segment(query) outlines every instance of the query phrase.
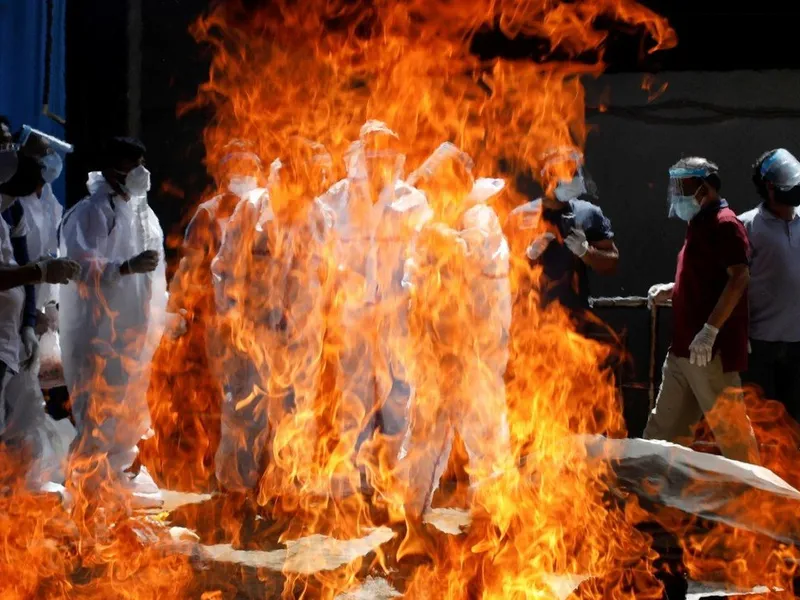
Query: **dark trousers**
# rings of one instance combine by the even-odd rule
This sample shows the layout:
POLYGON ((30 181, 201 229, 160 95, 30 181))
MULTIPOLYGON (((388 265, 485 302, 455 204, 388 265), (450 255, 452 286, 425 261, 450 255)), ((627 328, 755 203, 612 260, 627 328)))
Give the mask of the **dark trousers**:
POLYGON ((765 398, 780 401, 784 406, 789 416, 796 421, 800 422, 800 342, 774 342, 751 340, 751 352, 748 362, 748 371, 742 374, 743 383, 754 385, 760 388, 765 398))

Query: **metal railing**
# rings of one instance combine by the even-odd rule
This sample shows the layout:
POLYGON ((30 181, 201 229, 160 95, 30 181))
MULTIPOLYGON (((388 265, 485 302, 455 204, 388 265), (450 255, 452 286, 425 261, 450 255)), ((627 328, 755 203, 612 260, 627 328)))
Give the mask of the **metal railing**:
MULTIPOLYGON (((651 411, 654 406, 656 397, 655 382, 655 377, 657 365, 658 313, 660 308, 671 307, 671 300, 655 303, 649 308, 650 318, 648 389, 648 397, 651 411)), ((636 296, 628 296, 626 297, 598 297, 589 299, 591 308, 648 308, 648 297, 636 296)))

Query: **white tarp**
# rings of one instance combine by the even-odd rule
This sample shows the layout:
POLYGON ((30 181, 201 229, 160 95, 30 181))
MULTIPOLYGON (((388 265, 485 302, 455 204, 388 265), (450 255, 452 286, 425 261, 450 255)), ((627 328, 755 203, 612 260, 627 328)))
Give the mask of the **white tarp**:
POLYGON ((762 534, 785 543, 800 544, 800 492, 766 468, 739 462, 719 456, 697 452, 685 447, 661 441, 637 439, 608 439, 601 436, 581 436, 590 457, 607 460, 613 463, 618 486, 646 501, 676 509, 710 520, 762 534))

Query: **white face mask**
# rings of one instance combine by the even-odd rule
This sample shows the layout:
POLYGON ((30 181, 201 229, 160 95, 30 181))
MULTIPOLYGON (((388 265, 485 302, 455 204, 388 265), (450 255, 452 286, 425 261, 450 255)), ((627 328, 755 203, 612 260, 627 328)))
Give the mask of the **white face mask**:
POLYGON ((42 169, 42 178, 47 183, 51 183, 59 177, 62 171, 63 166, 63 162, 60 156, 57 153, 53 152, 46 155, 40 160, 40 162, 42 169))
POLYGON ((144 196, 150 189, 150 172, 142 165, 140 165, 127 173, 123 187, 126 192, 132 197, 137 197, 144 196))
POLYGON ((556 187, 554 192, 557 199, 562 202, 567 202, 578 197, 587 192, 584 179, 582 175, 576 175, 571 181, 565 182, 559 182, 556 187))
POLYGON ((230 180, 227 186, 228 190, 235 195, 241 198, 245 196, 250 192, 258 187, 258 182, 257 178, 250 176, 233 176, 230 180))

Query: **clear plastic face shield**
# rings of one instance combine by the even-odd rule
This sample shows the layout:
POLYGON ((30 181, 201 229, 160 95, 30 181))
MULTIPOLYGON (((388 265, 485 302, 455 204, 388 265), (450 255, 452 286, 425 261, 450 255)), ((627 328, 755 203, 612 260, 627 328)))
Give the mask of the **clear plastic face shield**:
POLYGON ((700 167, 694 168, 673 167, 669 170, 668 201, 668 214, 670 218, 678 218, 685 221, 689 221, 700 211, 700 201, 696 198, 698 190, 704 185, 705 178, 711 173, 708 169, 700 167))
POLYGON ((763 179, 773 185, 774 198, 777 203, 796 207, 800 205, 800 162, 787 150, 782 148, 777 150, 770 156, 763 161, 760 170, 763 179))
POLYGON ((220 162, 220 167, 224 175, 225 186, 229 192, 239 197, 243 197, 251 191, 259 187, 260 181, 262 174, 262 163, 258 156, 249 152, 234 152, 225 156, 220 162))
POLYGON ((596 196, 596 186, 583 163, 583 155, 575 149, 569 148, 559 148, 547 154, 540 174, 542 185, 547 196, 554 197, 561 202, 568 202, 588 193, 596 196))
POLYGON ((472 173, 474 164, 470 156, 450 142, 445 142, 438 147, 436 151, 408 178, 408 183, 417 187, 426 193, 435 211, 439 212, 447 207, 456 208, 456 204, 462 204, 472 191, 475 182, 472 173))

